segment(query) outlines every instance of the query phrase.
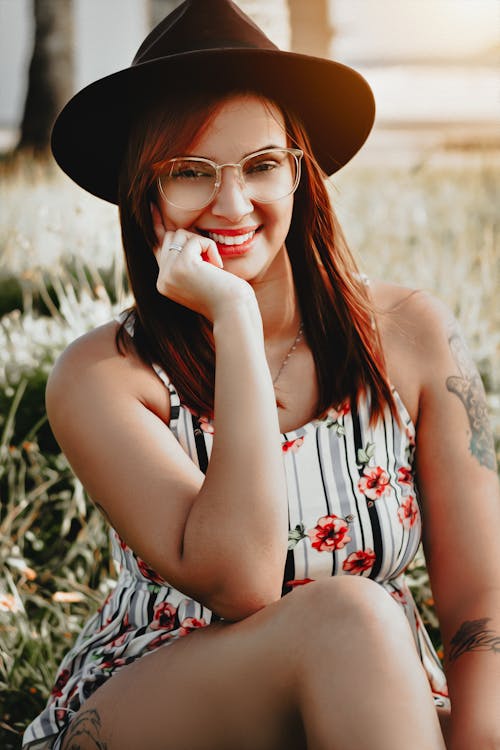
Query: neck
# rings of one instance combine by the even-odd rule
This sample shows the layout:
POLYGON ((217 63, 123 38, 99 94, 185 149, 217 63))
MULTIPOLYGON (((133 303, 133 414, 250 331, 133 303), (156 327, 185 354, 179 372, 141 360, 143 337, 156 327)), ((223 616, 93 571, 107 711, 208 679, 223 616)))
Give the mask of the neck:
POLYGON ((266 342, 270 343, 292 338, 296 335, 301 319, 290 261, 284 246, 261 279, 254 279, 251 283, 257 298, 263 323, 264 335, 266 342))

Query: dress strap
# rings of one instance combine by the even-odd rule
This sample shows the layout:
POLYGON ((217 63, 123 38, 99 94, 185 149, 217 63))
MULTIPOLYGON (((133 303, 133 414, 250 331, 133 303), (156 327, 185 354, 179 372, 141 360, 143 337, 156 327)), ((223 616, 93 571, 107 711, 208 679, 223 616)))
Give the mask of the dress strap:
POLYGON ((168 388, 170 396, 170 419, 169 426, 171 429, 175 429, 180 415, 180 399, 176 390, 165 371, 157 364, 153 363, 153 370, 167 388, 168 388))

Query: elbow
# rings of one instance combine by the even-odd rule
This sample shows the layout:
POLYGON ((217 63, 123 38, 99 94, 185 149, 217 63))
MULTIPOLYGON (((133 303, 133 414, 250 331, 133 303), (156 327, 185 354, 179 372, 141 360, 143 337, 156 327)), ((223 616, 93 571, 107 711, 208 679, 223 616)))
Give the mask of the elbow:
POLYGON ((185 588, 179 587, 220 617, 229 621, 238 621, 246 618, 281 598, 286 557, 286 550, 273 550, 266 555, 264 551, 259 555, 243 555, 241 548, 236 555, 221 555, 220 552, 212 557, 205 554, 201 560, 198 556, 187 560, 184 554, 184 570, 190 572, 184 579, 185 588), (200 577, 200 569, 204 573, 200 577))
POLYGON ((280 599, 281 595, 281 591, 261 591, 255 592, 241 591, 235 596, 229 596, 227 592, 214 596, 210 604, 211 609, 219 616, 228 621, 234 622, 243 620, 259 611, 267 606, 280 599))
POLYGON ((226 580, 212 590, 208 606, 219 616, 228 621, 239 621, 248 617, 281 598, 282 590, 282 576, 270 576, 268 572, 258 577, 254 576, 249 580, 239 576, 231 577, 231 581, 226 580))

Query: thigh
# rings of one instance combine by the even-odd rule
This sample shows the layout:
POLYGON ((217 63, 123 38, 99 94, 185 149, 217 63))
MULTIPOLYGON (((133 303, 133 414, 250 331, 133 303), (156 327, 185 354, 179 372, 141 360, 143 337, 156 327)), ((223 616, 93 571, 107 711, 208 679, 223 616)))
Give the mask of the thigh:
POLYGON ((238 623, 217 623, 195 631, 142 657, 119 671, 86 700, 71 722, 62 744, 62 750, 138 750, 145 748, 152 750, 305 750, 305 742, 298 710, 293 707, 293 653, 281 631, 286 619, 286 609, 293 610, 292 594, 238 623))
POLYGON ((336 691, 345 691, 344 672, 338 668, 339 658, 344 663, 353 649, 371 639, 375 644, 385 640, 415 644, 408 624, 399 607, 379 585, 362 578, 337 577, 314 582, 300 588, 242 621, 235 623, 217 623, 195 631, 146 655, 120 670, 87 699, 70 723, 61 750, 205 750, 307 750, 300 712, 305 675, 315 674, 318 659, 327 663, 329 701, 334 708, 336 691))

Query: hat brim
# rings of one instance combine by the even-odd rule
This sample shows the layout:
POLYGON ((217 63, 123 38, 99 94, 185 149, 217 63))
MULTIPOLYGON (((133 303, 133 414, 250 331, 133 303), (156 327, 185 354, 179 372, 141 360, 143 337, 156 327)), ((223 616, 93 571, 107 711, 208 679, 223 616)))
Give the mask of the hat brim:
POLYGON ((127 140, 129 124, 135 117, 146 92, 161 91, 167 100, 169 91, 213 86, 214 81, 228 89, 240 87, 259 91, 294 111, 301 119, 307 131, 316 159, 326 174, 331 175, 345 165, 359 150, 370 133, 375 117, 375 104, 373 94, 367 81, 355 70, 338 62, 277 50, 238 48, 183 53, 142 63, 117 72, 90 84, 71 99, 58 116, 52 132, 51 146, 55 159, 64 172, 87 191, 111 203, 118 203, 117 190, 118 176, 127 140))

